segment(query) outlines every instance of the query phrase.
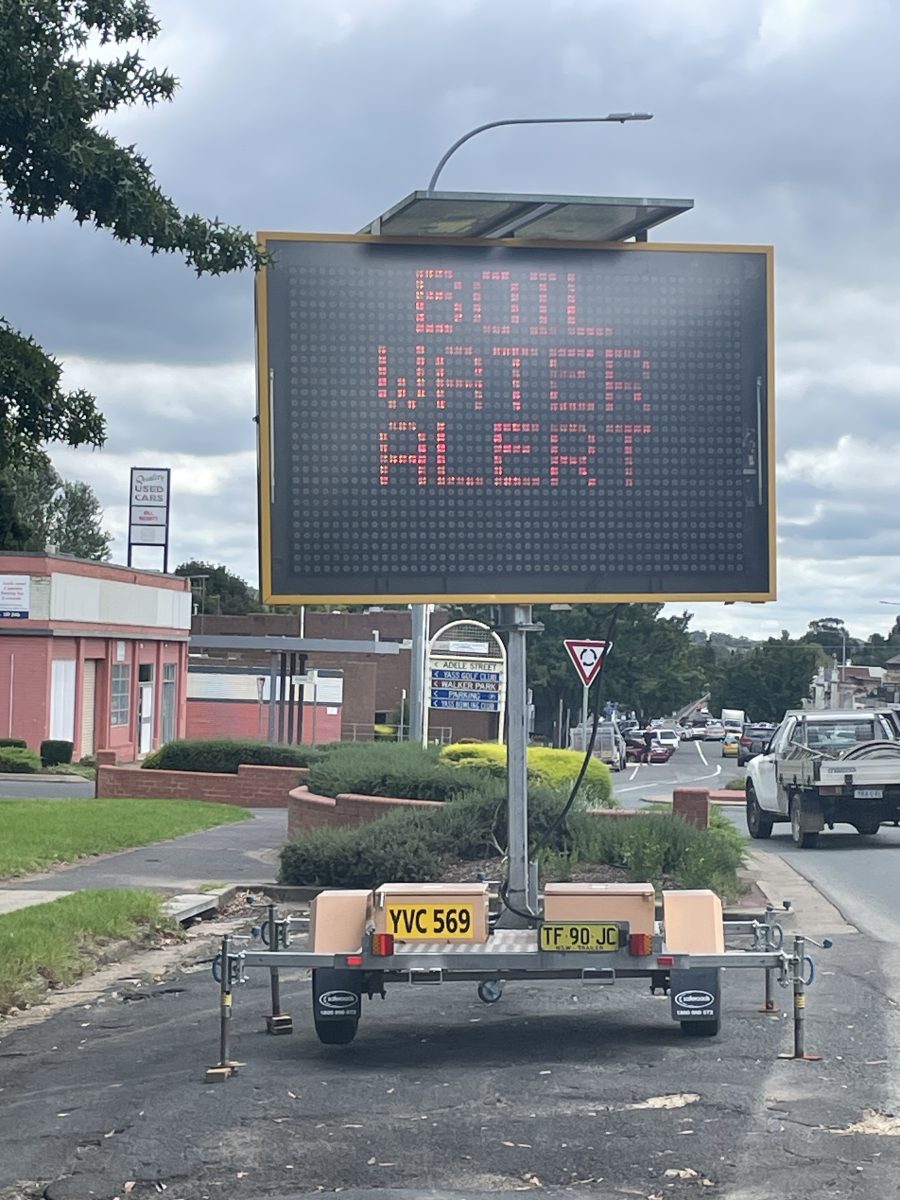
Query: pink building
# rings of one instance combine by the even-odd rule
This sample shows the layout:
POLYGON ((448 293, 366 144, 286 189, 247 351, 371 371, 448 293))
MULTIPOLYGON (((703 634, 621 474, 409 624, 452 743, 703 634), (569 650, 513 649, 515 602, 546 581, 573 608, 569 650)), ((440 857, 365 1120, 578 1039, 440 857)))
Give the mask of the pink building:
POLYGON ((188 647, 192 607, 189 581, 180 577, 43 553, 0 552, 0 737, 22 737, 35 751, 47 737, 74 742, 73 760, 111 748, 122 762, 134 761, 166 741, 184 736, 188 647))

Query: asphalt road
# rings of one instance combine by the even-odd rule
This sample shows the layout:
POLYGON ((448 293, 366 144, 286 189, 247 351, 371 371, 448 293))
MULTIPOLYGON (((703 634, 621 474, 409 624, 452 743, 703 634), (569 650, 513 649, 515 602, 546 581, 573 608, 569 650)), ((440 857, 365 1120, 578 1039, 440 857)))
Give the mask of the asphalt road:
POLYGON ((865 1116, 894 1111, 887 1043, 887 980, 873 960, 868 939, 846 933, 809 1000, 810 1047, 825 1054, 821 1062, 780 1061, 791 1042, 785 1017, 759 1014, 761 981, 755 971, 726 975, 723 1034, 713 1041, 684 1039, 669 1018, 668 1000, 650 995, 645 981, 623 981, 612 987, 562 983, 509 984, 499 1004, 481 1005, 471 983, 429 987, 389 986, 386 1000, 367 1001, 359 1036, 349 1047, 322 1047, 311 1029, 309 980, 283 972, 283 1005, 296 1019, 293 1037, 268 1037, 263 1029, 269 986, 260 970, 234 995, 232 1054, 245 1064, 234 1079, 207 1086, 203 1072, 217 1057, 217 990, 205 965, 144 981, 123 980, 34 1026, 0 1030, 0 1197, 28 1200, 107 1200, 167 1195, 183 1200, 346 1194, 426 1198, 440 1188, 458 1200, 488 1200, 520 1190, 573 1199, 762 1200, 788 1195, 794 1200, 873 1200, 895 1196, 900 1160, 896 1123, 865 1116))
MULTIPOLYGON (((800 850, 792 844, 788 824, 778 824, 770 839, 752 842, 754 852, 777 855, 807 879, 840 910, 851 923, 873 937, 896 945, 900 943, 900 907, 897 902, 900 873, 900 829, 884 826, 876 837, 861 837, 849 826, 838 826, 834 832, 824 831, 815 850, 800 850)), ((641 797, 669 794, 675 786, 723 787, 727 780, 747 773, 733 759, 721 757, 721 745, 716 742, 684 743, 667 764, 643 764, 614 775, 614 793, 624 806, 641 808, 641 797)), ((723 809, 741 832, 747 834, 743 807, 723 809)))

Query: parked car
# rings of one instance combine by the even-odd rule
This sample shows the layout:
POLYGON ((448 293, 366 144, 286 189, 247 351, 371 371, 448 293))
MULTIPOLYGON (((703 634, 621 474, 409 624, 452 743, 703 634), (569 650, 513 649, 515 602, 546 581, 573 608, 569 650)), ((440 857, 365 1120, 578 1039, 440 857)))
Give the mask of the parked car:
POLYGON ((722 745, 722 757, 733 757, 738 758, 740 747, 740 736, 736 733, 728 733, 723 740, 722 745))
POLYGON ((737 756, 738 766, 744 766, 754 757, 765 752, 767 746, 777 726, 765 723, 746 724, 742 732, 737 756))

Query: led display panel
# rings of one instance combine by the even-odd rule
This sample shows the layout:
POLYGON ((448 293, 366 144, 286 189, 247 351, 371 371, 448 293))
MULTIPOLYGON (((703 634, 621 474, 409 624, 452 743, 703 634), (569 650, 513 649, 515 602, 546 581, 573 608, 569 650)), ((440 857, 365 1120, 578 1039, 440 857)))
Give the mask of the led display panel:
POLYGON ((272 261, 259 275, 257 296, 262 591, 269 604, 325 601, 774 599, 771 248, 618 243, 591 246, 500 241, 403 241, 373 237, 261 234, 272 261))

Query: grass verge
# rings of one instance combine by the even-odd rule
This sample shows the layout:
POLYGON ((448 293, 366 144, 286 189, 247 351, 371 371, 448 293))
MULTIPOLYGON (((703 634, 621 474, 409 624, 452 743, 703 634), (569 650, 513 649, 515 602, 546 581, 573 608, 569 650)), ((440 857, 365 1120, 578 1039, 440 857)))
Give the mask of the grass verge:
POLYGON ((120 799, 53 798, 49 799, 0 799, 0 878, 38 871, 54 863, 67 862, 89 855, 111 852, 170 839, 188 833, 246 819, 252 815, 244 809, 201 801, 166 799, 120 799))
POLYGON ((136 890, 97 889, 78 892, 48 903, 0 915, 0 962, 4 963, 0 977, 0 1014, 41 1001, 48 989, 69 984, 90 970, 100 959, 103 948, 120 941, 146 945, 164 932, 176 935, 177 927, 161 913, 161 897, 152 892, 136 890))

